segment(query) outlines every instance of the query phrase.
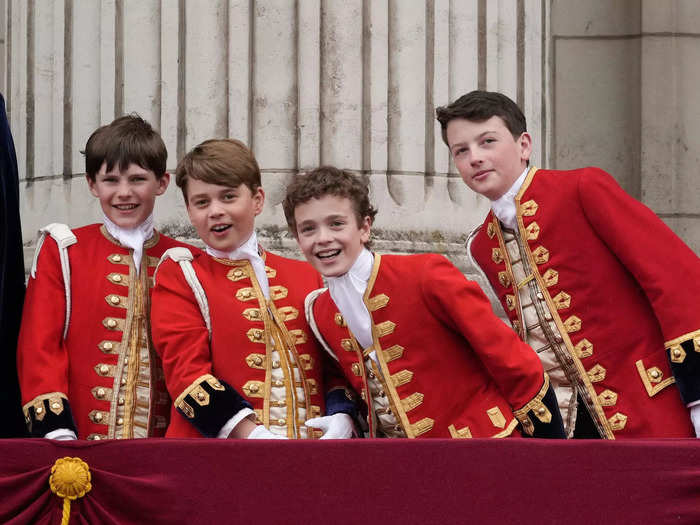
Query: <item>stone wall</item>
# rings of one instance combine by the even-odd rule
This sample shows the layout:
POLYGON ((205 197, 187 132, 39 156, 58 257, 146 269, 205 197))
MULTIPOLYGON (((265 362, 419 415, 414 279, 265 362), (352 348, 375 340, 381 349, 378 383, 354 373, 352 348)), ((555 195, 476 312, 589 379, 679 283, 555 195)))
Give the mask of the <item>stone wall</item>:
MULTIPOLYGON (((190 148, 206 138, 235 136, 251 146, 260 162, 268 200, 258 225, 268 247, 298 256, 293 240, 286 235, 280 202, 290 174, 321 164, 333 164, 370 175, 374 199, 380 211, 374 232, 377 251, 443 252, 468 273, 462 241, 488 210, 488 202, 466 189, 451 164, 433 115, 435 108, 476 87, 503 91, 522 104, 535 142, 534 165, 562 168, 596 164, 611 172, 630 193, 649 205, 696 250, 700 252, 700 177, 700 106, 694 100, 700 78, 700 5, 691 0, 591 0, 199 0, 0 0, 0 89, 6 97, 20 165, 22 218, 27 262, 31 257, 35 232, 44 223, 59 221, 75 226, 100 220, 98 202, 87 192, 81 150, 93 129, 124 113, 137 112, 160 129, 170 153, 169 168, 190 148)), ((157 225, 166 232, 184 238, 193 237, 179 192, 173 185, 156 205, 157 225)))

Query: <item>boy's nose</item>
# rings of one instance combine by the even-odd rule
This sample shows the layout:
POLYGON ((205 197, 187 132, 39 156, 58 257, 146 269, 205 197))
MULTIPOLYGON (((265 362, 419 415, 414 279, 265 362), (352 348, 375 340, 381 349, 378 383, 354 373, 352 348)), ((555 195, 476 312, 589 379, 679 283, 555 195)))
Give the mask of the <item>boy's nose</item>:
POLYGON ((122 182, 118 185, 117 192, 118 196, 124 198, 124 197, 128 197, 130 196, 132 192, 132 188, 130 184, 129 183, 125 181, 126 182, 122 182))
POLYGON ((328 228, 324 227, 320 227, 318 230, 317 241, 319 243, 323 243, 327 242, 331 240, 330 230, 328 228))

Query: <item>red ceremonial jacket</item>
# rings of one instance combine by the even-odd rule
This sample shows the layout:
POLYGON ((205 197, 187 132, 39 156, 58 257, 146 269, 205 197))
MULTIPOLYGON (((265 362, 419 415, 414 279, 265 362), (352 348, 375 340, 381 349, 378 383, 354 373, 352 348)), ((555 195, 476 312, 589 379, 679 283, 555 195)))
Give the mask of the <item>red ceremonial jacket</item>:
MULTIPOLYGON (((595 167, 568 171, 539 170, 532 167, 516 197, 517 221, 531 267, 568 350, 565 365, 585 381, 584 401, 605 438, 626 437, 694 437, 688 411, 674 383, 679 381, 685 404, 700 398, 700 311, 696 306, 700 288, 700 262, 697 256, 649 209, 625 193, 610 175, 595 167)), ((516 330, 521 331, 523 320, 519 318, 518 296, 499 222, 490 212, 471 244, 471 254, 484 271, 516 330)))
POLYGON ((63 336, 67 301, 58 247, 52 237, 47 237, 38 256, 35 278, 29 279, 18 346, 18 369, 25 415, 29 418, 28 410, 40 408, 44 400, 49 399, 51 410, 63 411, 62 400, 67 400, 80 439, 89 439, 163 436, 167 423, 169 402, 160 365, 149 338, 148 312, 153 272, 163 252, 169 248, 184 245, 158 233, 145 243, 139 276, 136 275, 130 249, 122 246, 99 223, 72 230, 78 241, 67 248, 70 267, 70 324, 64 340, 63 336))
MULTIPOLYGON (((363 351, 348 327, 328 291, 321 293, 313 304, 313 316, 322 337, 335 355, 346 377, 366 401, 369 393, 365 360, 371 350, 376 351, 391 409, 408 437, 435 438, 504 437, 517 432, 513 410, 522 408, 543 393, 544 370, 534 351, 524 343, 493 313, 490 303, 477 284, 468 280, 444 257, 432 254, 404 256, 375 254, 372 273, 363 299, 372 319, 373 346, 363 351)), ((374 435, 372 417, 368 417, 370 435, 374 435)))
MULTIPOLYGON (((270 355, 272 350, 267 343, 275 323, 281 331, 282 343, 291 349, 295 362, 289 366, 298 367, 302 380, 295 386, 304 388, 306 413, 308 418, 324 414, 324 386, 322 361, 324 357, 310 333, 304 315, 304 297, 322 284, 321 278, 308 263, 284 258, 269 252, 263 252, 270 289, 269 310, 265 307, 266 301, 249 260, 219 260, 204 253, 194 254, 192 265, 206 295, 211 319, 211 339, 199 306, 182 270, 174 260, 164 260, 158 269, 153 297, 152 328, 155 345, 162 357, 167 386, 173 399, 179 398, 204 376, 212 376, 229 384, 251 404, 261 424, 270 427, 270 372, 273 365, 270 355)), ((174 407, 166 437, 202 437, 201 433, 174 407)), ((294 436, 294 425, 303 425, 305 421, 296 421, 294 409, 288 402, 286 422, 279 420, 274 423, 287 426, 289 438, 294 436)), ((285 385, 288 400, 293 398, 294 385, 287 381, 285 385)))

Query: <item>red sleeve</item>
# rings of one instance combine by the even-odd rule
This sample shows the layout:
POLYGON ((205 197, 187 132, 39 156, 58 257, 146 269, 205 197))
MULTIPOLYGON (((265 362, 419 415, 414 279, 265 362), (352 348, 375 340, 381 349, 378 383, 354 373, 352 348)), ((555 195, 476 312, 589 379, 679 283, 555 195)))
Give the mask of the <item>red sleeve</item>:
POLYGON ((166 260, 157 269, 156 284, 152 292, 151 319, 152 338, 157 351, 161 357, 168 391, 173 399, 177 399, 180 394, 202 376, 211 373, 211 358, 208 329, 191 288, 185 279, 179 264, 171 260, 166 260))
POLYGON ((18 343, 17 365, 23 405, 27 404, 38 396, 54 392, 60 392, 68 396, 68 355, 64 344, 63 335, 66 313, 66 302, 65 289, 57 245, 53 239, 47 236, 39 254, 35 279, 30 277, 24 304, 22 320, 18 343))
POLYGON ((519 409, 531 401, 539 394, 544 382, 544 371, 538 356, 528 345, 520 340, 513 330, 494 314, 490 302, 477 283, 467 280, 461 272, 444 257, 436 255, 428 258, 426 264, 421 273, 421 283, 422 295, 427 306, 432 312, 465 338, 472 350, 479 358, 513 409, 519 409))
POLYGON ((598 235, 636 280, 648 298, 659 322, 665 342, 687 335, 692 338, 692 334, 700 329, 700 310, 694 306, 700 293, 700 258, 648 208, 625 193, 611 176, 602 170, 592 168, 583 172, 578 183, 578 193, 585 216, 598 235))

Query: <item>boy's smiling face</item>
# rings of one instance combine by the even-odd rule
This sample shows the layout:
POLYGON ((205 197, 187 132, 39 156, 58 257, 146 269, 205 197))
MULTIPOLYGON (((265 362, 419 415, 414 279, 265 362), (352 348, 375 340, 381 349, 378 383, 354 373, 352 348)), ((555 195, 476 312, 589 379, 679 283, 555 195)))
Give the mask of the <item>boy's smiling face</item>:
POLYGON ((156 197, 166 191, 169 181, 169 173, 158 179, 152 171, 145 169, 132 162, 125 171, 120 171, 116 164, 111 171, 106 172, 106 163, 103 163, 93 182, 89 177, 87 180, 91 193, 98 198, 103 211, 107 218, 121 228, 130 229, 135 228, 145 221, 152 212, 156 197))
POLYGON ((500 117, 495 116, 483 121, 472 121, 461 118, 450 120, 446 129, 447 140, 456 167, 462 178, 470 189, 492 200, 498 199, 510 188, 527 166, 532 147, 530 135, 526 132, 515 139, 500 117))
POLYGON ((294 211, 296 226, 296 236, 301 249, 306 258, 319 273, 326 277, 338 277, 348 272, 361 252, 370 235, 370 219, 366 216, 358 227, 357 218, 350 199, 333 195, 325 195, 320 198, 313 198, 297 206, 294 211))
POLYGON ((264 193, 261 187, 253 193, 247 185, 242 183, 235 187, 226 186, 209 183, 196 179, 187 179, 187 211, 191 222, 203 242, 210 247, 223 252, 230 252, 241 246, 252 235, 256 216, 262 212, 264 203, 264 193))

